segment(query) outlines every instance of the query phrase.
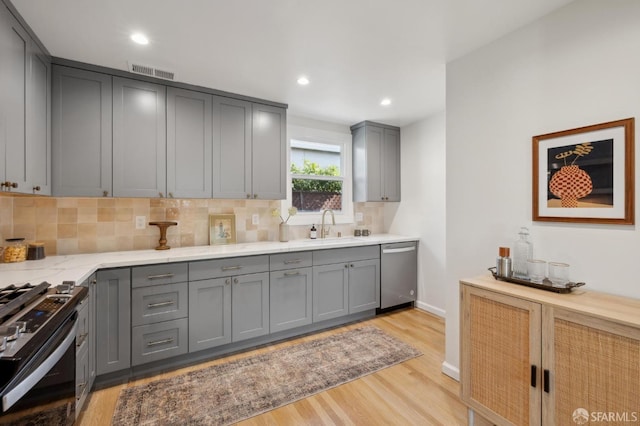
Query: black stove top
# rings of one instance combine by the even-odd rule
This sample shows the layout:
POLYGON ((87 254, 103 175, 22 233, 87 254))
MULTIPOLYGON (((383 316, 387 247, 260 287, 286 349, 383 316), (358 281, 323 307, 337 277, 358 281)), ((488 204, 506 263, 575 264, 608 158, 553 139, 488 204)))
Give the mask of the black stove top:
POLYGON ((40 285, 33 285, 29 283, 20 286, 12 285, 0 290, 0 326, 9 320, 14 315, 39 298, 48 291, 50 284, 46 282, 42 282, 40 285))

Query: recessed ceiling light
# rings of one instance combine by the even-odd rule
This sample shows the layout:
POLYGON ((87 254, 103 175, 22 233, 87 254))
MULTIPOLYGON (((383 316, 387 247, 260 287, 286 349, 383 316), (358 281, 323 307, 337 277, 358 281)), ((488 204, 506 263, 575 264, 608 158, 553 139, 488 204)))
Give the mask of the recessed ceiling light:
POLYGON ((387 106, 391 104, 391 100, 389 98, 385 98, 381 100, 380 105, 385 106, 387 106))
POLYGON ((309 80, 307 77, 303 76, 302 76, 298 78, 297 83, 300 85, 308 85, 310 81, 309 80))
POLYGON ((131 40, 135 42, 136 43, 143 45, 147 45, 149 42, 148 38, 143 34, 141 33, 135 33, 131 35, 131 40))

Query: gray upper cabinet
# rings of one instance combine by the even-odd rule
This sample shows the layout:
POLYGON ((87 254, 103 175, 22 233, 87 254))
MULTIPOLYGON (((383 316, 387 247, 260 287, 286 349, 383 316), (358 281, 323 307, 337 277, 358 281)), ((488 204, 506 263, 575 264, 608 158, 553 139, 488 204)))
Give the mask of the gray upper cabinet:
POLYGON ((251 144, 252 140, 251 125, 251 110, 252 106, 250 102, 229 98, 213 96, 213 198, 228 198, 233 199, 250 198, 252 190, 251 183, 251 144))
POLYGON ((52 144, 53 196, 110 196, 112 191, 112 91, 111 76, 105 74, 59 66, 53 66, 53 97, 52 144))
POLYGON ((168 87, 167 92, 167 192, 169 197, 186 198, 210 198, 212 194, 212 95, 194 91, 168 87))
POLYGON ((118 77, 113 77, 113 195, 117 197, 166 197, 166 86, 118 77))
POLYGON ((22 193, 50 194, 51 171, 50 166, 51 147, 50 136, 50 103, 51 89, 50 60, 40 49, 28 33, 4 6, 0 4, 0 90, 2 94, 0 101, 0 178, 3 190, 22 193))
POLYGON ((265 199, 286 199, 286 109, 254 103, 252 110, 253 114, 252 127, 253 140, 252 145, 252 198, 265 199))
POLYGON ((27 105, 26 116, 27 120, 26 133, 26 167, 27 185, 24 192, 47 195, 51 195, 51 130, 50 126, 51 120, 51 67, 49 59, 44 55, 35 42, 31 39, 29 51, 29 68, 27 84, 27 105))
POLYGON ((353 198, 355 202, 374 201, 400 201, 400 128, 366 121, 351 127, 353 139, 353 198))

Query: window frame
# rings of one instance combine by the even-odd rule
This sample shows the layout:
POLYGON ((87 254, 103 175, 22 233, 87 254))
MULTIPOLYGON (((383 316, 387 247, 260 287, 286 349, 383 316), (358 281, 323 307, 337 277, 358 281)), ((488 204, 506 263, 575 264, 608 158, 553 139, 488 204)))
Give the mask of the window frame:
MULTIPOLYGON (((341 155, 342 189, 342 212, 335 212, 335 218, 336 224, 349 224, 354 223, 352 188, 352 141, 351 134, 292 125, 288 128, 287 147, 287 180, 286 199, 281 201, 280 211, 285 212, 291 207, 292 203, 291 195, 292 189, 292 175, 290 170, 291 164, 291 141, 294 140, 340 146, 341 155)), ((289 219, 288 224, 293 225, 317 225, 321 223, 322 212, 300 212, 289 219)), ((329 178, 326 176, 319 176, 320 179, 329 178)))

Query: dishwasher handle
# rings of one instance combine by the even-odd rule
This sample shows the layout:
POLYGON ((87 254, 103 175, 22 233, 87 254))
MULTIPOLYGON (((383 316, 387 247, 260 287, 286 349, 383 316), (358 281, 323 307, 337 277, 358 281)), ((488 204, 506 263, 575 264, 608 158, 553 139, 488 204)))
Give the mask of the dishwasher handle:
POLYGON ((382 252, 384 254, 403 253, 406 252, 415 251, 417 247, 413 246, 408 247, 400 248, 395 248, 383 249, 382 252))

